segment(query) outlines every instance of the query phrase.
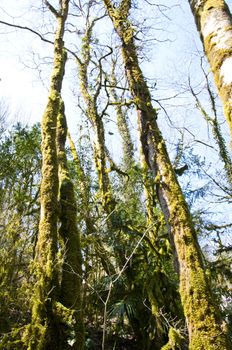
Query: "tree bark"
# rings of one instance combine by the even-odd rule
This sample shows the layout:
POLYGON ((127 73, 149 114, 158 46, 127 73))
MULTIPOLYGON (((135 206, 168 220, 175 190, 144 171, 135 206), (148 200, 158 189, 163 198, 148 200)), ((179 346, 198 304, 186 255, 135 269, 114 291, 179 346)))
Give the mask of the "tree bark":
MULTIPOLYGON (((116 119, 118 129, 122 140, 123 160, 123 165, 125 170, 129 169, 133 166, 134 162, 134 151, 135 153, 133 142, 131 137, 129 128, 127 115, 120 104, 116 104, 115 107, 116 114, 117 120, 116 119)), ((110 78, 110 83, 112 87, 110 89, 110 93, 114 101, 120 103, 120 100, 117 95, 116 90, 117 80, 115 72, 115 69, 116 61, 112 61, 112 68, 110 78)))
MULTIPOLYGON (((88 119, 92 125, 95 134, 94 147, 94 159, 98 177, 99 191, 100 197, 104 211, 109 214, 114 208, 115 204, 112 195, 111 187, 108 173, 106 167, 106 157, 105 134, 104 125, 102 120, 102 116, 99 115, 97 107, 97 99, 100 92, 101 85, 99 80, 97 89, 94 94, 91 93, 89 88, 88 73, 88 69, 91 57, 91 53, 90 48, 92 36, 92 30, 96 20, 93 20, 87 27, 84 36, 82 40, 82 62, 80 59, 78 62, 80 81, 81 93, 87 107, 86 110, 86 114, 88 119)), ((99 65, 99 74, 102 75, 101 67, 99 65)))
POLYGON ((209 282, 206 276, 199 246, 189 210, 169 158, 164 140, 157 124, 157 112, 152 106, 152 102, 149 90, 146 81, 140 68, 136 48, 134 42, 134 30, 128 18, 131 5, 130 0, 123 0, 119 8, 115 8, 109 0, 104 0, 105 7, 113 23, 115 29, 121 40, 122 48, 122 55, 131 94, 137 109, 141 143, 147 164, 151 168, 156 184, 158 199, 166 221, 173 247, 177 255, 178 266, 180 282, 180 294, 185 316, 187 321, 190 344, 189 346, 190 350, 201 350, 199 349, 216 350, 229 349, 228 339, 221 329, 219 311, 214 302, 209 282))
POLYGON ((224 108, 224 112, 230 131, 232 138, 232 17, 228 6, 224 0, 189 0, 189 2, 204 48, 205 53, 209 62, 212 72, 214 76, 215 84, 217 88, 224 108))
POLYGON ((59 234, 63 242, 63 258, 62 273, 60 293, 60 302, 67 310, 63 309, 66 314, 67 320, 62 320, 62 315, 61 318, 62 323, 60 327, 63 331, 63 335, 61 339, 63 350, 69 349, 80 350, 84 348, 84 331, 82 307, 82 297, 81 293, 82 275, 82 259, 80 241, 80 233, 77 227, 77 208, 74 187, 69 173, 65 147, 67 132, 67 126, 63 100, 60 103, 60 110, 58 115, 57 132, 57 148, 59 171, 59 192, 60 214, 60 223, 59 234), (71 348, 68 343, 71 339, 75 341, 71 348), (73 337, 73 331, 75 336, 73 337))
POLYGON ((51 78, 49 95, 47 105, 42 120, 42 156, 43 160, 42 165, 41 200, 41 209, 38 238, 36 249, 35 263, 35 272, 36 276, 35 293, 33 299, 32 316, 32 320, 31 324, 24 335, 24 339, 28 344, 28 349, 33 350, 49 350, 60 349, 60 342, 58 322, 56 315, 56 303, 58 299, 58 282, 57 259, 57 231, 58 209, 58 190, 59 186, 58 179, 58 169, 56 139, 57 117, 59 112, 60 100, 60 95, 64 73, 64 69, 66 60, 66 54, 64 50, 64 44, 63 40, 65 24, 67 18, 69 2, 68 0, 63 0, 60 4, 60 11, 56 12, 57 26, 54 44, 54 57, 53 68, 51 78))

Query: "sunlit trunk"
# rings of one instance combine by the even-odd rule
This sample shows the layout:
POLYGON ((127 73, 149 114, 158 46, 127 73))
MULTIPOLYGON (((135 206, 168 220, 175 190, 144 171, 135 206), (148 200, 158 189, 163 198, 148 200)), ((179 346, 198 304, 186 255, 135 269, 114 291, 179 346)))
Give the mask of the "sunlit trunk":
POLYGON ((115 73, 115 66, 116 62, 112 62, 112 69, 110 78, 110 84, 112 85, 110 89, 110 92, 114 102, 115 102, 115 108, 117 120, 116 120, 119 133, 122 139, 123 161, 123 165, 125 169, 129 169, 133 166, 134 160, 134 148, 128 125, 128 120, 126 112, 125 112, 120 104, 120 100, 117 95, 116 89, 117 81, 115 73))
POLYGON ((196 0, 189 0, 189 1, 204 48, 205 53, 208 59, 214 78, 224 109, 224 113, 232 135, 232 48, 232 17, 229 9, 225 1, 221 0, 204 0, 200 1, 196 0))
POLYGON ((42 153, 43 161, 42 166, 41 199, 41 208, 39 229, 34 266, 35 265, 36 282, 34 290, 32 313, 32 322, 24 336, 25 341, 29 344, 28 349, 45 350, 60 349, 60 341, 57 316, 58 286, 57 255, 57 231, 58 209, 58 190, 59 186, 58 179, 58 167, 56 141, 56 137, 57 119, 59 111, 61 97, 60 96, 66 59, 66 55, 63 42, 64 28, 68 12, 69 0, 64 0, 56 17, 57 23, 54 45, 54 60, 47 105, 42 120, 42 153))
POLYGON ((97 105, 96 101, 99 93, 98 87, 96 93, 94 94, 89 91, 89 84, 88 69, 91 57, 90 56, 90 50, 92 31, 94 25, 94 21, 86 27, 85 35, 82 40, 82 48, 81 52, 82 56, 82 60, 77 61, 78 64, 80 81, 81 93, 87 107, 86 110, 86 115, 92 126, 94 131, 95 136, 94 143, 94 159, 98 177, 99 191, 102 206, 106 213, 110 213, 114 208, 114 201, 112 195, 109 177, 106 167, 106 157, 105 134, 104 125, 102 120, 102 116, 98 115, 97 105))
POLYGON ((150 93, 139 64, 136 48, 134 42, 134 31, 128 17, 131 4, 130 0, 122 1, 120 8, 116 10, 109 0, 104 0, 105 6, 122 43, 122 55, 130 90, 136 105, 140 130, 140 138, 142 145, 145 159, 153 174, 156 185, 158 199, 165 218, 170 235, 170 239, 177 256, 180 285, 180 291, 181 299, 188 327, 190 345, 188 346, 192 350, 196 350, 205 349, 209 350, 222 349, 229 349, 227 339, 220 326, 219 312, 214 303, 209 282, 208 281, 205 272, 200 249, 189 210, 169 158, 164 140, 157 124, 157 111, 153 108, 150 93))

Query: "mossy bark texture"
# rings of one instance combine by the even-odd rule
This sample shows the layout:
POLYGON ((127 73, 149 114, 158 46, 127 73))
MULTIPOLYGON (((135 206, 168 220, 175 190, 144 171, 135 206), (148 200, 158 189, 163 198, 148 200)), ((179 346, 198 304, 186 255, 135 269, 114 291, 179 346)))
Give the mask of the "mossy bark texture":
POLYGON ((78 177, 78 182, 80 187, 81 201, 81 206, 79 209, 79 213, 81 213, 81 216, 84 217, 85 222, 86 226, 86 235, 90 234, 96 231, 96 229, 94 225, 94 221, 91 214, 91 207, 90 203, 91 199, 91 192, 90 188, 91 188, 90 180, 89 176, 87 176, 84 169, 82 165, 77 151, 73 140, 72 139, 70 134, 68 132, 67 136, 70 150, 75 164, 78 177))
POLYGON ((224 109, 224 113, 231 132, 231 138, 232 136, 232 17, 228 6, 224 0, 190 0, 189 1, 204 48, 205 53, 208 59, 214 78, 224 109))
MULTIPOLYGON (((114 209, 114 201, 112 195, 110 183, 108 173, 106 167, 106 157, 105 134, 104 126, 102 116, 99 115, 97 107, 97 99, 99 95, 101 86, 100 82, 94 93, 91 93, 91 89, 89 88, 88 75, 88 69, 91 58, 90 48, 92 36, 92 32, 95 21, 94 20, 87 26, 85 34, 82 40, 82 48, 81 52, 82 56, 82 59, 78 61, 79 74, 80 80, 81 93, 87 107, 86 112, 87 117, 92 125, 95 133, 94 148, 94 154, 95 164, 98 176, 98 180, 100 197, 104 211, 108 213, 114 209)), ((102 73, 100 65, 99 67, 99 71, 100 77, 102 73)))
POLYGON ((114 60, 112 63, 112 70, 110 78, 110 83, 112 86, 110 90, 110 93, 114 101, 115 102, 116 102, 115 106, 117 121, 116 120, 119 133, 122 139, 123 161, 123 165, 125 170, 129 169, 130 170, 134 163, 134 149, 133 142, 131 137, 129 128, 127 115, 123 108, 120 104, 119 98, 118 98, 115 87, 117 86, 117 81, 115 73, 115 67, 116 63, 114 60))
POLYGON ((140 68, 136 48, 134 42, 134 30, 128 18, 131 5, 130 0, 123 0, 119 8, 115 8, 109 0, 104 0, 105 6, 122 43, 122 55, 130 90, 137 108, 138 120, 140 128, 140 137, 145 158, 147 163, 151 169, 156 183, 158 199, 164 215, 170 234, 174 249, 177 255, 180 284, 180 294, 185 316, 187 321, 190 342, 189 347, 190 350, 201 350, 199 349, 216 350, 229 349, 226 335, 222 332, 219 319, 219 312, 215 306, 210 287, 205 273, 200 249, 198 245, 195 231, 192 222, 189 210, 173 169, 167 152, 165 143, 156 121, 157 117, 156 110, 152 107, 151 96, 146 81, 140 68))
POLYGON ((169 340, 167 344, 160 349, 163 350, 181 350, 186 348, 184 343, 184 339, 178 331, 171 327, 170 326, 169 333, 169 340))
POLYGON ((62 349, 71 349, 79 350, 83 349, 84 343, 84 331, 82 311, 81 283, 82 279, 82 260, 80 242, 80 234, 77 228, 77 210, 74 186, 70 177, 67 160, 65 146, 67 134, 67 126, 63 101, 61 101, 58 117, 57 130, 57 147, 59 174, 59 192, 60 214, 60 223, 59 234, 63 242, 63 248, 64 252, 60 294, 60 301, 63 306, 67 308, 68 313, 72 315, 70 322, 66 323, 62 328, 63 332, 62 340, 62 349), (71 348, 68 344, 68 340, 73 340, 74 343, 71 348))
POLYGON ((41 210, 38 239, 36 248, 35 265, 35 272, 37 281, 35 285, 35 294, 33 300, 32 317, 32 321, 23 338, 28 345, 28 350, 49 350, 60 349, 60 345, 58 321, 56 316, 55 305, 58 298, 58 290, 57 253, 57 230, 58 208, 58 169, 56 139, 57 117, 59 112, 60 100, 60 94, 62 85, 66 55, 64 51, 64 46, 63 39, 65 23, 67 17, 69 0, 64 0, 60 2, 60 11, 56 12, 57 24, 54 45, 54 59, 48 102, 42 120, 42 155, 43 159, 42 168, 41 197, 41 210))
MULTIPOLYGON (((164 339, 166 339, 166 331, 161 321, 161 317, 159 311, 167 305, 162 291, 162 283, 166 276, 160 272, 158 277, 158 273, 154 273, 154 281, 151 281, 151 285, 148 289, 148 296, 151 307, 151 311, 156 323, 156 333, 153 341, 159 349, 165 343, 164 339)), ((150 175, 150 170, 146 162, 142 148, 140 151, 140 161, 142 172, 143 185, 146 204, 148 235, 151 242, 155 242, 155 248, 159 249, 157 246, 157 229, 154 230, 157 222, 157 216, 154 210, 154 204, 155 188, 154 180, 150 175)), ((127 115, 120 104, 116 104, 115 106, 119 133, 122 139, 123 149, 123 163, 125 170, 130 171, 134 164, 134 149, 132 140, 129 129, 127 115)), ((110 84, 114 87, 111 87, 110 92, 113 98, 114 102, 119 102, 115 87, 113 86, 117 86, 117 81, 114 70, 115 70, 115 62, 113 62, 110 84)), ((127 183, 124 195, 128 195, 128 200, 133 190, 133 181, 130 187, 127 183)), ((138 201, 141 199, 134 193, 138 201)))

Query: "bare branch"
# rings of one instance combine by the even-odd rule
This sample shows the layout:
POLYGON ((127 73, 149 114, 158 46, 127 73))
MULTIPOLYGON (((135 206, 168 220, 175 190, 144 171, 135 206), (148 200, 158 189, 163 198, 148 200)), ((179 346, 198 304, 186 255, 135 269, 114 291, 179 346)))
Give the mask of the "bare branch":
MULTIPOLYGON (((45 4, 48 8, 53 14, 55 17, 60 17, 60 13, 58 13, 58 11, 51 5, 49 1, 45 0, 44 0, 45 4)), ((62 9, 62 4, 60 0, 60 5, 62 9)))
POLYGON ((16 28, 28 31, 36 35, 37 36, 43 41, 50 44, 54 45, 54 42, 43 37, 43 35, 27 26, 23 26, 11 23, 0 20, 0 24, 1 24, 14 28, 16 28))
MULTIPOLYGON (((44 42, 48 43, 52 45, 54 45, 54 41, 52 41, 48 39, 46 39, 43 35, 29 27, 7 22, 0 20, 0 24, 1 24, 14 28, 23 30, 28 31, 37 36, 44 42)), ((71 50, 66 47, 63 48, 68 52, 77 60, 79 64, 83 64, 82 63, 79 57, 71 50)))
POLYGON ((102 85, 102 72, 103 74, 102 65, 102 60, 105 59, 112 54, 113 50, 112 48, 108 46, 109 50, 109 52, 104 55, 98 60, 99 64, 99 83, 93 98, 95 103, 96 103, 98 97, 100 93, 102 85))

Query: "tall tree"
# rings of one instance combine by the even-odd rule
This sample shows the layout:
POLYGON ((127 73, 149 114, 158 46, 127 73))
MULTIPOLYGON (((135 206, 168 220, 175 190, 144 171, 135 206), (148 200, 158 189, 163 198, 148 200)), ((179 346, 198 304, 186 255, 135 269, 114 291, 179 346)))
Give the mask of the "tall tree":
POLYGON ((86 104, 86 115, 92 126, 95 134, 94 147, 94 156, 95 164, 98 176, 99 192, 103 209, 109 214, 114 208, 114 204, 109 177, 106 166, 107 157, 106 156, 105 133, 103 121, 103 115, 98 110, 98 98, 101 90, 102 76, 102 60, 111 53, 111 51, 99 60, 99 76, 97 80, 97 86, 93 92, 91 91, 91 87, 89 83, 88 69, 91 62, 91 44, 93 27, 99 19, 99 17, 91 21, 87 17, 87 25, 85 30, 85 34, 82 39, 81 59, 78 59, 78 63, 80 83, 81 94, 86 104))
POLYGON ((41 161, 40 150, 40 128, 36 125, 31 128, 17 124, 10 132, 2 136, 0 142, 0 238, 0 305, 0 333, 1 339, 0 344, 7 349, 16 349, 21 348, 22 344, 16 341, 12 335, 12 329, 19 329, 25 322, 29 322, 28 315, 28 309, 30 302, 26 296, 32 292, 32 288, 30 272, 30 264, 33 254, 33 248, 37 232, 37 228, 39 215, 39 200, 38 202, 41 161))
POLYGON ((131 8, 131 0, 125 0, 117 7, 108 0, 103 1, 116 31, 121 40, 121 48, 126 74, 133 99, 137 109, 139 128, 140 126, 140 137, 146 161, 152 171, 156 184, 158 199, 166 221, 170 234, 170 238, 177 255, 180 284, 180 293, 185 315, 187 322, 189 335, 190 349, 195 350, 206 348, 209 350, 218 349, 229 349, 229 345, 226 336, 222 331, 219 318, 219 312, 214 302, 209 283, 206 276, 200 250, 188 207, 178 182, 167 152, 165 143, 157 123, 157 112, 153 107, 150 92, 139 64, 136 46, 134 40, 135 31, 129 17, 129 12, 131 8))
POLYGON ((69 5, 69 0, 63 0, 59 1, 59 9, 57 10, 46 0, 45 3, 49 9, 55 16, 57 24, 54 43, 54 57, 48 101, 42 120, 42 171, 41 194, 41 209, 38 238, 36 247, 35 266, 36 279, 35 292, 33 299, 32 316, 32 321, 24 337, 26 342, 28 342, 28 349, 44 350, 61 349, 61 343, 58 326, 59 322, 57 314, 62 311, 58 302, 58 296, 59 292, 58 283, 57 254, 57 231, 58 209, 58 191, 59 187, 56 139, 57 120, 61 101, 61 91, 66 59, 66 55, 63 38, 65 29, 65 23, 67 18, 69 5))
MULTIPOLYGON (((80 233, 77 227, 77 208, 74 187, 68 167, 65 145, 67 134, 67 125, 63 101, 61 101, 57 125, 57 148, 59 171, 59 192, 60 214, 60 222, 59 235, 63 244, 63 261, 61 275, 60 300, 61 304, 69 310, 66 315, 67 319, 63 332, 60 346, 63 350, 70 349, 68 341, 73 341, 72 349, 79 350, 83 349, 84 343, 84 331, 82 311, 81 283, 82 281, 82 260, 80 242, 80 233)), ((61 319, 61 323, 65 321, 61 319)))
POLYGON ((214 1, 210 0, 205 0, 201 1, 195 0, 189 0, 189 1, 204 48, 205 53, 208 59, 214 78, 224 109, 225 116, 230 129, 231 135, 232 137, 232 73, 231 75, 232 67, 232 17, 228 6, 225 1, 221 0, 214 1))
MULTIPOLYGON (((111 52, 104 54, 98 59, 97 72, 97 82, 93 91, 90 79, 88 75, 89 66, 92 62, 91 52, 91 43, 93 39, 92 35, 93 27, 97 20, 93 20, 87 27, 85 34, 82 40, 82 56, 80 61, 78 61, 82 96, 86 104, 86 114, 92 126, 95 133, 94 152, 95 160, 95 164, 98 176, 99 192, 104 212, 107 216, 107 220, 106 225, 110 241, 114 241, 113 248, 116 266, 117 264, 121 270, 126 262, 126 257, 130 248, 128 241, 132 241, 132 235, 133 229, 127 227, 126 218, 122 219, 120 211, 115 205, 115 196, 108 172, 114 170, 125 177, 125 173, 121 172, 112 160, 106 147, 105 134, 103 119, 104 114, 108 105, 103 109, 103 113, 99 111, 99 100, 103 71, 102 62, 111 52), (110 164, 110 168, 106 169, 106 161, 107 157, 110 164)), ((134 173, 131 168, 134 164, 134 156, 133 145, 127 123, 127 117, 125 113, 122 109, 115 90, 116 82, 116 77, 114 74, 114 67, 115 63, 113 61, 111 76, 106 78, 109 83, 110 91, 107 95, 108 98, 112 96, 116 111, 117 123, 118 129, 123 141, 123 157, 125 170, 134 173)), ((146 344, 150 343, 152 337, 143 329, 145 320, 140 318, 143 309, 143 317, 146 318, 142 301, 141 299, 136 306, 136 312, 130 315, 130 322, 141 347, 146 348, 146 344), (140 309, 140 316, 136 313, 140 309)), ((126 283, 125 284, 125 293, 133 294, 133 290, 139 289, 140 285, 134 281, 139 273, 133 263, 125 270, 126 283)), ((135 200, 134 212, 138 210, 141 199, 136 193, 133 182, 126 177, 126 189, 123 194, 126 200, 127 209, 135 200)), ((103 266, 106 273, 112 278, 116 272, 114 266, 107 257, 107 252, 98 238, 98 249, 97 253, 100 257, 103 266)), ((166 332, 160 332, 159 328, 159 342, 163 345, 163 339, 166 335, 166 332)), ((157 308, 155 318, 158 314, 158 310, 164 306, 163 299, 157 308)), ((150 289, 150 295, 155 294, 150 289)), ((155 295, 151 300, 155 301, 155 295)), ((159 295, 163 294, 160 291, 159 295)))
POLYGON ((116 71, 115 73, 116 67, 116 62, 117 62, 116 58, 112 60, 112 65, 110 77, 110 93, 115 103, 115 108, 117 120, 117 125, 122 141, 123 163, 123 165, 126 170, 131 170, 129 169, 133 166, 134 160, 134 154, 135 152, 133 142, 130 133, 127 112, 120 103, 120 99, 122 99, 122 96, 119 100, 119 98, 116 91, 117 82, 116 71))
MULTIPOLYGON (((146 224, 147 232, 146 239, 149 249, 145 250, 147 255, 143 262, 145 267, 152 250, 154 262, 155 260, 156 270, 151 272, 152 278, 147 288, 148 299, 151 306, 151 311, 155 321, 155 336, 151 336, 147 344, 154 344, 159 349, 165 342, 167 334, 161 319, 160 310, 174 316, 179 317, 181 313, 177 306, 179 300, 175 292, 172 284, 165 273, 164 258, 167 264, 171 257, 166 254, 165 258, 158 253, 164 244, 160 242, 159 235, 161 232, 163 233, 161 222, 163 218, 162 214, 159 209, 155 207, 155 184, 150 170, 146 162, 145 157, 140 144, 140 156, 141 178, 143 185, 144 194, 146 205, 146 224), (173 303, 173 308, 168 305, 167 298, 163 297, 162 289, 169 290, 170 297, 178 301, 175 305, 173 303)), ((135 165, 134 149, 128 123, 127 111, 123 109, 119 102, 124 103, 123 99, 119 100, 116 92, 117 80, 115 73, 116 60, 112 62, 111 87, 111 92, 115 105, 118 129, 122 139, 124 168, 132 176, 135 165)), ((126 199, 127 207, 129 204, 132 197, 137 203, 141 203, 141 196, 135 191, 136 187, 136 181, 130 176, 123 193, 126 199)), ((145 346, 144 341, 141 346, 145 346)))

